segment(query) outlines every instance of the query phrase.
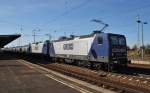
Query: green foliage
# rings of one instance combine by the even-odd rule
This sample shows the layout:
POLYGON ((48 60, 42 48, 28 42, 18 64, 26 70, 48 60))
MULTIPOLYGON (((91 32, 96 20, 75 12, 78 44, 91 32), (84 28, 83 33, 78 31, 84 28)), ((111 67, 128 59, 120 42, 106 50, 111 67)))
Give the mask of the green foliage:
POLYGON ((133 50, 137 50, 137 45, 135 44, 132 48, 133 50))

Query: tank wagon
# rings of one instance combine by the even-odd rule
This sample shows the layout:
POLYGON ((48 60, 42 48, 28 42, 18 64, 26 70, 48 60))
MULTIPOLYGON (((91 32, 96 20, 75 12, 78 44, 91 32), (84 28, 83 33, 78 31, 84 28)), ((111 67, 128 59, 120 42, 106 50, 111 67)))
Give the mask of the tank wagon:
POLYGON ((57 40, 50 41, 46 41, 43 43, 29 44, 24 50, 24 52, 32 53, 49 56, 52 60, 58 61, 63 60, 63 62, 73 64, 86 66, 90 66, 95 68, 106 69, 111 69, 115 67, 119 67, 124 66, 126 65, 128 61, 127 56, 127 50, 126 39, 124 35, 109 33, 105 33, 97 31, 94 31, 94 32, 88 35, 76 36, 72 36, 68 38, 66 37, 62 37, 57 40), (28 46, 28 50, 27 48, 28 46))

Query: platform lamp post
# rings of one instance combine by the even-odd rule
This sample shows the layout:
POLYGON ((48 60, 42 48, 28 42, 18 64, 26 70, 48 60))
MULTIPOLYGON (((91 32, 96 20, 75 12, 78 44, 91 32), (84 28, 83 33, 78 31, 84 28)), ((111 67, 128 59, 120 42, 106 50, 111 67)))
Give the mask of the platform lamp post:
POLYGON ((139 50, 140 48, 140 25, 141 21, 139 17, 139 14, 137 17, 137 21, 136 21, 138 25, 138 29, 137 40, 137 46, 139 50))
POLYGON ((142 30, 142 45, 141 49, 142 47, 141 52, 141 57, 143 61, 144 58, 144 24, 149 24, 146 22, 141 22, 142 30))

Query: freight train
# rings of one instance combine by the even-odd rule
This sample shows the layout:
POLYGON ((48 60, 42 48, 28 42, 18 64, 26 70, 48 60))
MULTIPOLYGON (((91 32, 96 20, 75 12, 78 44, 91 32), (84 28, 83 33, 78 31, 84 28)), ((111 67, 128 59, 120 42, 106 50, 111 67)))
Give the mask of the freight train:
POLYGON ((89 66, 94 68, 103 69, 107 69, 111 70, 114 68, 123 67, 121 66, 126 66, 127 62, 128 62, 127 55, 127 50, 126 39, 124 35, 110 33, 106 33, 97 31, 95 31, 92 33, 87 35, 77 36, 72 35, 68 38, 69 37, 61 37, 57 40, 49 41, 42 42, 29 44, 30 45, 20 46, 14 47, 4 48, 5 51, 10 51, 19 53, 34 54, 41 55, 45 55, 49 57, 51 59, 56 61, 56 62, 61 60, 62 61, 66 63, 80 65, 85 66, 89 66))

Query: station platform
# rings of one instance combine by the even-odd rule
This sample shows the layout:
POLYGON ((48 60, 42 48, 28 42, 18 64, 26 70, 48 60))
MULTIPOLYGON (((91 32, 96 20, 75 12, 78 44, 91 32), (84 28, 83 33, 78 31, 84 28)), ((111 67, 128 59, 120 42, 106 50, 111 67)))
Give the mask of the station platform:
POLYGON ((46 75, 36 70, 35 69, 34 67, 30 66, 30 67, 22 63, 17 60, 0 60, 0 93, 80 93, 77 90, 67 86, 63 84, 45 76, 46 75))

